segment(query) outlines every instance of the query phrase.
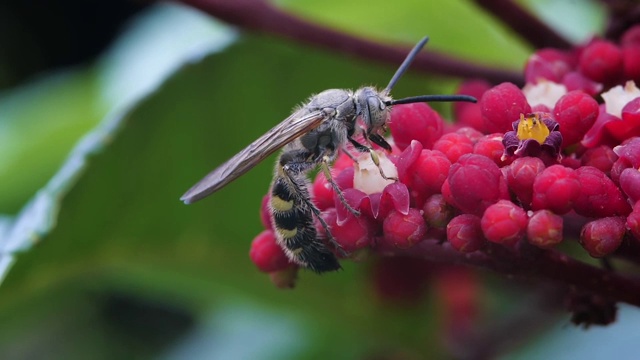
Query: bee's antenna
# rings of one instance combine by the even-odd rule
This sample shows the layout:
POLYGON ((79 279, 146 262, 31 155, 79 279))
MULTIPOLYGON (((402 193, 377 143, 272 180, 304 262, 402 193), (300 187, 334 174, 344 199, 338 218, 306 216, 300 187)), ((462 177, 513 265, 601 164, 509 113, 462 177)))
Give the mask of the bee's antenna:
POLYGON ((420 95, 422 96, 417 96, 394 100, 386 101, 384 105, 393 105, 406 104, 420 102, 454 102, 459 101, 476 103, 478 101, 475 97, 467 95, 420 95))
POLYGON ((418 53, 425 45, 428 41, 430 37, 426 36, 417 44, 414 47, 411 51, 407 56, 394 75, 387 86, 383 91, 384 93, 389 94, 396 83, 399 79, 404 73, 411 64, 415 57, 418 53))

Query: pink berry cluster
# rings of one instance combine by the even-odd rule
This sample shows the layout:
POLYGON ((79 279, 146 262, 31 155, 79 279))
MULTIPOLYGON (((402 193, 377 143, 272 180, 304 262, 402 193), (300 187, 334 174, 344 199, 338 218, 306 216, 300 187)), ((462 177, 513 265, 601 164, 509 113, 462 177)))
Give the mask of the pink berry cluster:
MULTIPOLYGON (((333 179, 342 190, 347 203, 362 214, 356 217, 346 208, 321 172, 314 180, 311 187, 315 202, 336 241, 353 259, 390 249, 408 250, 426 239, 436 239, 463 253, 482 251, 491 243, 516 251, 523 242, 548 250, 564 241, 578 241, 591 257, 601 258, 624 250, 625 244, 640 243, 640 91, 635 84, 640 84, 640 25, 628 30, 618 43, 597 39, 571 50, 541 49, 531 56, 524 69, 526 84, 523 89, 509 82, 493 86, 481 80, 464 82, 457 92, 478 97, 479 103, 454 103, 455 126, 445 122, 440 115, 425 103, 394 106, 389 124, 394 151, 388 153, 378 150, 381 170, 389 177, 397 177, 398 181, 384 180, 368 154, 357 154, 357 163, 345 154, 340 155, 333 167, 333 179)), ((265 197, 262 208, 262 219, 266 230, 256 237, 251 248, 250 257, 260 270, 269 273, 278 285, 290 286, 296 266, 290 263, 275 241, 265 197)))

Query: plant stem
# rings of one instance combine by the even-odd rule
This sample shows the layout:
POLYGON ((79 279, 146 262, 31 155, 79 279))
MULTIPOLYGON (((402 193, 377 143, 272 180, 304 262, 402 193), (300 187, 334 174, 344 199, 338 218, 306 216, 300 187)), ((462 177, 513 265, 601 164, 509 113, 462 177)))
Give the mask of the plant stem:
MULTIPOLYGON (((408 52, 408 48, 385 45, 373 41, 339 32, 330 28, 309 22, 282 11, 265 0, 182 0, 183 3, 188 4, 221 20, 248 30, 273 34, 297 41, 311 44, 347 54, 396 65, 402 62, 408 52)), ((411 67, 421 72, 465 78, 482 78, 495 84, 507 81, 512 82, 520 86, 524 84, 523 76, 518 72, 484 66, 432 51, 419 53, 411 67)))
POLYGON ((562 49, 570 49, 573 45, 566 39, 551 28, 546 24, 512 1, 508 0, 475 0, 475 3, 489 12, 514 31, 524 39, 537 48, 552 47, 562 49))
POLYGON ((429 239, 421 242, 408 250, 390 249, 377 247, 384 254, 417 256, 437 263, 458 264, 487 269, 509 276, 542 280, 547 282, 560 284, 570 288, 574 288, 600 295, 610 300, 640 306, 640 280, 627 277, 583 263, 555 250, 540 250, 530 247, 523 251, 513 251, 499 245, 489 244, 485 250, 466 254, 458 252, 447 243, 441 244, 434 240, 429 239))

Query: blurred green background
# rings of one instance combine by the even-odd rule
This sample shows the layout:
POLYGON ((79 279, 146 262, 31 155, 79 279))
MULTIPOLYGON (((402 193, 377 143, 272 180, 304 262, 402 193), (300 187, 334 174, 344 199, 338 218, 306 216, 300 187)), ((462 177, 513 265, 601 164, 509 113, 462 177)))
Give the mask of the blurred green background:
MULTIPOLYGON (((198 179, 286 116, 311 94, 330 88, 355 88, 364 84, 386 84, 395 67, 334 54, 267 35, 243 32, 179 4, 146 5, 131 2, 123 13, 107 12, 90 24, 112 35, 97 39, 82 56, 48 62, 47 51, 54 48, 69 56, 83 43, 64 35, 82 31, 62 22, 54 25, 69 31, 54 31, 42 48, 28 25, 3 12, 0 63, 0 215, 0 276, 0 354, 2 359, 88 359, 141 358, 190 359, 447 358, 439 333, 439 304, 431 295, 414 307, 384 305, 375 296, 370 277, 371 263, 344 263, 345 271, 321 277, 302 271, 295 291, 279 291, 248 259, 250 240, 261 231, 258 209, 271 179, 271 159, 212 197, 187 207, 177 199, 198 179)), ((281 0, 278 5, 302 17, 348 32, 383 42, 411 45, 426 34, 432 38, 427 47, 486 64, 519 70, 532 49, 468 1, 429 2, 405 0, 389 4, 364 1, 281 0)), ((581 1, 530 1, 522 2, 573 40, 583 40, 603 26, 599 8, 581 1)), ((406 75, 394 90, 397 97, 453 91, 459 79, 406 75)), ((530 358, 555 349, 544 338, 516 350, 512 357, 530 358)), ((560 350, 576 335, 581 343, 587 334, 572 335, 561 317, 559 331, 552 336, 560 350)), ((505 306, 500 291, 483 295, 493 307, 505 306)), ((70 0, 65 6, 81 18, 85 5, 70 0)))

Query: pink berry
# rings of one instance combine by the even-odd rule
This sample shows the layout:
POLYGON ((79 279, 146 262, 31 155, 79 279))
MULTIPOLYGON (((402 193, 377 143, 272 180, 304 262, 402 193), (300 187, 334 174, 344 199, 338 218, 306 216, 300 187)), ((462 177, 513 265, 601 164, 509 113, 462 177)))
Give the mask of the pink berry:
POLYGON ((637 201, 632 211, 627 218, 626 224, 635 240, 640 243, 640 201, 637 201))
POLYGON ((596 82, 608 83, 616 82, 621 74, 622 68, 622 53, 620 48, 616 45, 610 42, 601 40, 596 40, 587 46, 582 52, 579 61, 579 68, 582 73, 596 82))
POLYGON ((564 148, 570 145, 578 143, 595 122, 599 112, 599 106, 596 100, 589 95, 581 91, 573 91, 566 94, 559 99, 554 108, 553 112, 555 119, 560 124, 560 130, 563 139, 562 146, 564 148))
POLYGON ((628 168, 623 170, 621 174, 619 179, 620 187, 628 197, 631 203, 635 203, 640 201, 640 170, 632 168, 628 168))
POLYGON ((625 32, 621 37, 621 38, 620 42, 622 46, 640 46, 640 25, 634 25, 625 31, 625 32))
POLYGON ((584 92, 591 96, 595 96, 600 93, 603 89, 603 85, 588 78, 579 72, 573 71, 566 74, 565 75, 562 80, 562 84, 567 88, 567 91, 572 91, 579 90, 584 92))
POLYGON ((547 209, 552 211, 557 214, 564 214, 570 211, 574 205, 575 199, 580 195, 580 184, 572 169, 559 165, 552 165, 541 172, 536 178, 533 185, 533 195, 532 206, 533 210, 547 209))
POLYGON ((618 156, 620 161, 628 167, 640 168, 640 137, 635 137, 627 140, 623 142, 620 146, 616 146, 613 150, 618 156))
POLYGON ((563 221, 562 217, 548 210, 539 210, 534 213, 529 220, 527 227, 527 238, 530 243, 541 248, 550 248, 560 243, 563 237, 563 221))
POLYGON ((625 233, 625 218, 619 217, 607 217, 592 221, 586 224, 582 229, 580 237, 580 242, 590 255, 597 258, 603 257, 612 253, 620 246, 625 233))
POLYGON ((452 201, 451 204, 466 213, 481 215, 487 207, 501 199, 508 199, 509 197, 506 182, 500 170, 496 164, 486 157, 473 154, 468 154, 461 157, 457 163, 453 164, 450 170, 449 175, 442 188, 443 194, 448 201, 452 201), (451 196, 448 199, 446 192, 451 196))
POLYGON ((448 175, 451 165, 451 161, 442 153, 436 150, 422 150, 418 159, 411 168, 412 175, 411 177, 412 189, 420 193, 425 198, 435 193, 439 193, 442 186, 448 175))
MULTIPOLYGON (((464 102, 455 102, 453 105, 453 113, 457 124, 473 128, 481 132, 485 132, 484 123, 482 117, 481 108, 479 104, 464 102)), ((491 88, 491 84, 484 80, 470 80, 462 83, 456 92, 458 94, 470 95, 480 99, 486 91, 491 88)))
POLYGON ((323 211, 327 209, 335 206, 333 198, 335 194, 331 185, 327 180, 324 174, 321 171, 316 177, 313 183, 312 190, 314 203, 319 209, 323 211))
POLYGON ((505 168, 505 176, 509 189, 516 195, 518 199, 525 208, 530 208, 533 197, 533 186, 537 176, 545 169, 543 161, 536 157, 524 157, 520 158, 517 158, 512 164, 505 168))
POLYGON ((452 219, 447 226, 447 239, 451 244, 453 248, 461 252, 467 253, 476 251, 482 248, 486 240, 485 240, 481 225, 481 219, 477 216, 469 214, 462 214, 452 219))
POLYGON ((525 96, 519 88, 511 83, 502 83, 485 92, 479 102, 486 131, 493 133, 497 132, 502 133, 506 132, 510 130, 513 122, 520 118, 520 114, 526 114, 531 112, 531 108, 527 101, 525 96))
POLYGON ((623 69, 623 75, 625 80, 632 80, 636 82, 636 84, 640 83, 640 44, 636 44, 638 45, 625 47, 622 49, 623 69))
POLYGON ((347 252, 352 252, 368 246, 371 242, 371 235, 375 233, 376 225, 373 220, 364 215, 356 217, 351 214, 343 223, 339 224, 337 222, 337 215, 335 209, 331 209, 323 214, 323 217, 329 226, 332 234, 337 243, 347 252))
POLYGON ((423 207, 423 216, 429 228, 445 228, 453 216, 454 210, 445 200, 441 194, 434 194, 427 199, 423 207))
POLYGON ((391 114, 391 119, 389 126, 396 145, 402 150, 409 146, 412 140, 417 140, 426 148, 431 148, 433 144, 443 133, 443 121, 439 114, 428 105, 424 103, 414 103, 412 104, 398 105, 393 107, 391 114))
POLYGON ((549 48, 537 50, 534 54, 529 57, 525 67, 525 82, 536 84, 540 79, 559 83, 564 75, 572 69, 575 61, 571 55, 556 49, 549 48))
POLYGON ((411 208, 408 214, 404 215, 396 210, 392 210, 384 220, 383 225, 384 242, 401 249, 407 249, 419 242, 422 241, 427 230, 427 225, 419 210, 411 208))
POLYGON ((484 134, 474 128, 467 126, 463 126, 458 128, 454 131, 454 132, 465 136, 474 144, 484 136, 484 134))
POLYGON ((472 153, 485 156, 492 160, 499 166, 503 166, 510 161, 508 160, 502 160, 502 156, 505 150, 502 140, 504 134, 498 133, 487 135, 479 139, 475 144, 472 153))
POLYGON ((273 230, 272 225, 271 217, 271 213, 269 205, 270 201, 270 195, 268 194, 264 196, 263 197, 260 210, 260 217, 263 227, 268 230, 273 230))
POLYGON ((612 167, 614 163, 618 158, 611 148, 607 146, 602 145, 594 148, 589 149, 582 155, 581 160, 581 165, 586 166, 592 166, 599 169, 606 174, 610 173, 612 167))
POLYGON ((481 218, 481 228, 487 240, 507 246, 513 246, 522 238, 526 230, 528 220, 526 212, 521 208, 507 200, 501 200, 494 204, 488 207, 481 218))
POLYGON ((589 217, 602 217, 622 215, 626 216, 631 210, 629 205, 624 198, 619 188, 601 171, 593 167, 587 166, 582 166, 574 172, 580 184, 580 192, 574 201, 574 209, 578 214, 589 217))
POLYGON ((255 237, 252 243, 249 255, 252 261, 258 268, 261 272, 272 272, 286 269, 291 265, 286 255, 282 249, 277 243, 274 233, 270 230, 265 230, 255 237))
POLYGON ((290 267, 272 272, 269 273, 270 279, 275 286, 280 289, 289 289, 294 288, 297 280, 297 276, 299 268, 296 266, 290 266, 290 267))
POLYGON ((448 133, 439 138, 433 146, 433 150, 441 151, 447 157, 451 163, 455 163, 462 155, 472 153, 473 149, 473 142, 467 137, 458 133, 448 133))

